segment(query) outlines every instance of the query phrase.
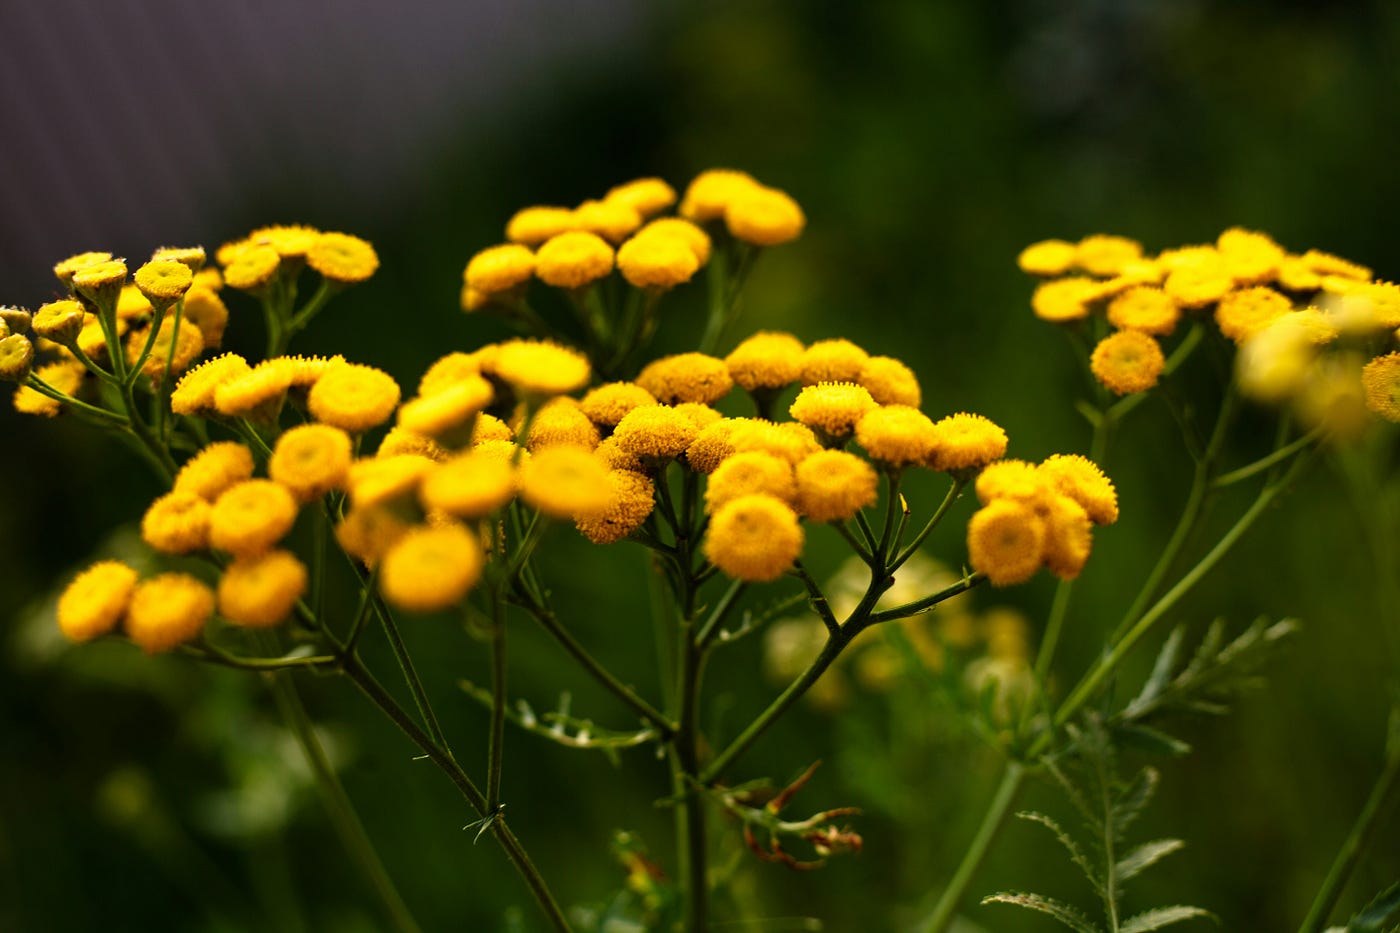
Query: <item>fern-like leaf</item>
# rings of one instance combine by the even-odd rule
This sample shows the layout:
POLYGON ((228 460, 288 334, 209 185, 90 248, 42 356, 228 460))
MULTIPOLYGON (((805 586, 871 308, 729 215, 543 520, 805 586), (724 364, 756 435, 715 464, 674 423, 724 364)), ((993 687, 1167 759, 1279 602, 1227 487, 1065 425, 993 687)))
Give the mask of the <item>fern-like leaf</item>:
POLYGON ((1385 924, 1400 914, 1400 882, 1382 891, 1353 917, 1346 928, 1346 933, 1380 933, 1385 924))
POLYGON ((1119 927, 1119 933, 1146 933, 1183 921, 1198 918, 1207 918, 1214 919, 1214 915, 1200 908, 1180 905, 1149 910, 1128 919, 1119 927))
POLYGON ((1139 845, 1120 860, 1116 866, 1117 879, 1121 882, 1132 878, 1160 860, 1184 847, 1184 842, 1179 839, 1161 839, 1139 845))
POLYGON ((1058 823, 1046 815, 1032 811, 1022 811, 1015 814, 1018 818, 1040 824, 1052 832, 1070 855, 1071 859, 1081 870, 1092 886, 1103 896, 1102 885, 1099 871, 1069 834, 1062 829, 1058 823))
POLYGON ((1003 903, 1022 907, 1047 914, 1077 933, 1103 933, 1100 928, 1074 907, 1037 894, 1017 892, 1001 892, 982 899, 982 904, 1003 903))
POLYGON ((1159 781, 1159 773, 1153 768, 1147 767, 1142 769, 1113 805, 1109 817, 1114 827, 1116 837, 1121 838, 1126 829, 1132 824, 1150 802, 1154 794, 1159 781))

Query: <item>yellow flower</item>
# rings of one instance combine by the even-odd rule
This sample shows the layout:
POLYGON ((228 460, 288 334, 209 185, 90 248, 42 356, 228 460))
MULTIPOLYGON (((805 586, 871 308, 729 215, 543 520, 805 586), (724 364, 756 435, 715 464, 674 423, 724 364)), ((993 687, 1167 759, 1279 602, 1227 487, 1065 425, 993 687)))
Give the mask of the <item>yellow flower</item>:
POLYGON ((204 267, 206 260, 206 251, 201 245, 192 247, 161 247, 152 252, 151 259, 156 261, 165 260, 178 262, 187 266, 193 275, 198 274, 204 267))
POLYGON ((856 381, 868 390, 875 401, 881 405, 899 404, 917 408, 922 400, 921 391, 917 378, 911 369, 898 359, 885 356, 873 356, 866 360, 856 381))
POLYGON ((515 434, 509 425, 499 418, 489 414, 481 413, 477 417, 473 430, 472 443, 478 445, 487 441, 503 441, 510 442, 514 440, 515 434))
MULTIPOLYGON (((81 363, 67 361, 48 364, 35 369, 34 375, 66 395, 75 396, 81 387, 87 371, 81 363)), ((60 413, 61 403, 26 386, 21 386, 16 391, 13 403, 16 411, 26 414, 54 417, 60 413)), ((12 335, 7 341, 21 335, 12 335)))
POLYGON ((1075 262, 1080 268, 1094 276, 1107 278, 1119 275, 1125 265, 1142 259, 1142 248, 1140 244, 1126 237, 1107 235, 1091 235, 1080 240, 1076 247, 1075 262))
MULTIPOLYGON (((20 382, 26 380, 30 374, 35 353, 32 341, 28 336, 21 334, 5 334, 0 331, 0 381, 20 382)), ((9 330, 7 325, 4 329, 9 330)))
POLYGON ((1240 283, 1260 283, 1271 280, 1277 275, 1285 257, 1285 251, 1266 234, 1236 227, 1225 231, 1218 237, 1216 245, 1235 280, 1240 283))
POLYGON ((214 501, 228 488, 251 478, 254 471, 254 460, 250 449, 241 443, 230 441, 210 443, 184 464, 174 479, 173 487, 175 491, 192 493, 210 502, 214 501))
POLYGON ((992 501, 974 514, 968 525, 967 542, 969 561, 974 570, 985 574, 993 585, 1002 586, 1020 583, 1030 579, 1041 565, 1046 536, 1045 522, 1032 507, 1016 499, 1000 498, 992 501))
POLYGON ((134 569, 118 561, 106 560, 95 563, 75 577, 61 595, 57 605, 57 620, 62 633, 72 641, 81 642, 90 640, 113 630, 125 612, 138 577, 134 569))
POLYGON ((774 423, 756 419, 741 419, 728 438, 734 452, 741 452, 759 450, 774 454, 785 459, 794 466, 806 457, 822 449, 813 431, 804 425, 794 422, 774 423))
POLYGON ((783 458, 764 451, 749 451, 734 454, 726 459, 710 474, 705 493, 706 511, 713 513, 726 503, 743 496, 761 493, 781 500, 791 506, 797 500, 797 488, 793 465, 783 458))
POLYGON ((221 345, 229 314, 227 307, 217 293, 207 288, 197 286, 191 288, 185 297, 183 308, 184 319, 198 326, 206 349, 216 348, 221 345))
POLYGON ((460 602, 480 577, 484 564, 484 556, 479 538, 457 522, 413 528, 384 553, 379 574, 380 590, 388 602, 397 608, 412 612, 433 612, 448 608, 460 602))
POLYGON ((612 493, 608 467, 586 447, 554 446, 542 450, 520 465, 519 477, 521 498, 542 513, 554 518, 575 519, 597 515, 608 506, 612 493))
POLYGON ((944 418, 934 425, 934 449, 929 461, 930 468, 939 471, 959 471, 979 469, 1004 456, 1008 441, 1005 431, 989 419, 977 414, 958 413, 944 418))
POLYGON ((1163 285, 1164 291, 1185 308, 1197 308, 1219 301, 1235 287, 1236 281, 1228 262, 1217 250, 1210 248, 1198 248, 1190 252, 1184 252, 1169 273, 1163 285))
POLYGON ((352 441, 348 434, 338 428, 322 424, 304 424, 289 429, 278 438, 268 463, 269 477, 287 487, 301 502, 311 501, 342 485, 347 477, 352 457, 352 441))
POLYGON ((637 472, 645 472, 648 468, 637 455, 627 450, 620 445, 615 437, 607 437, 594 450, 594 454, 602 460, 609 470, 623 470, 637 472))
MULTIPOLYGON (((102 327, 98 316, 94 314, 86 314, 84 326, 78 336, 76 341, 80 350, 96 362, 106 362, 110 357, 106 340, 106 335, 102 327)), ((125 336, 129 328, 129 321, 119 318, 116 322, 116 332, 119 337, 125 336)))
POLYGON ((1215 318, 1221 333, 1239 344, 1293 309, 1289 299, 1279 292, 1263 285, 1232 292, 1221 299, 1216 307, 1215 318))
POLYGON ((379 260, 371 244, 361 238, 338 232, 326 232, 316 237, 306 254, 307 265, 328 280, 344 283, 360 283, 371 277, 378 268, 379 260))
POLYGON ((307 401, 310 413, 320 422, 338 427, 351 433, 360 433, 382 424, 390 418, 400 399, 400 387, 389 374, 376 368, 360 364, 344 363, 327 369, 311 386, 307 401))
POLYGON ((1279 403, 1294 395, 1304 384, 1317 356, 1317 346, 1336 336, 1336 328, 1315 308, 1284 315, 1260 330, 1241 344, 1235 360, 1235 376, 1242 392, 1249 397, 1265 403, 1279 403))
POLYGON ((110 301, 114 305, 127 278, 127 267, 124 261, 119 259, 113 259, 83 266, 73 273, 71 283, 77 292, 91 300, 100 307, 106 306, 110 301))
POLYGON ((1059 276, 1070 271, 1075 265, 1077 253, 1076 245, 1067 241, 1058 239, 1050 239, 1031 244, 1021 251, 1017 259, 1017 265, 1025 273, 1044 277, 1059 276))
POLYGON ((798 380, 801 375, 805 347, 799 339, 789 333, 760 331, 747 338, 725 357, 725 363, 734 382, 749 392, 780 389, 798 380))
POLYGON ((1009 498, 1033 504, 1043 501, 1054 488, 1050 473, 1026 461, 1015 459, 1005 459, 988 464, 978 474, 975 484, 975 491, 978 499, 983 505, 990 504, 994 499, 1009 498))
POLYGON ((269 627, 285 621, 307 588, 308 573, 304 564, 292 553, 284 550, 274 550, 257 556, 239 558, 226 567, 218 583, 217 596, 219 613, 230 622, 247 627, 269 627))
POLYGON ((108 252, 90 251, 71 256, 55 265, 53 269, 55 276, 66 285, 70 284, 75 273, 82 268, 111 260, 113 255, 108 252))
POLYGON ((616 257, 617 267, 629 284, 639 288, 668 289, 690 280, 699 268, 699 261, 687 241, 678 236, 656 233, 648 234, 643 231, 629 239, 618 249, 616 257))
POLYGON ((1360 360, 1355 354, 1343 353, 1322 357, 1309 370, 1305 380, 1294 397, 1294 408, 1301 426, 1324 429, 1330 441, 1345 441, 1355 439, 1372 423, 1368 411, 1366 388, 1358 375, 1360 360))
POLYGON ((209 517, 209 542, 212 547, 239 556, 251 556, 268 550, 291 530, 297 516, 297 504, 291 492, 281 484, 266 479, 252 479, 230 486, 215 501, 209 517))
POLYGON ((523 395, 541 397, 560 395, 578 390, 587 384, 591 376, 591 369, 586 356, 561 345, 549 342, 526 340, 510 340, 499 345, 490 366, 490 372, 523 395))
MULTIPOLYGON (((1115 523, 1119 515, 1118 499, 1113 483, 1094 462, 1078 454, 1057 454, 1049 457, 1039 465, 1037 472, 1048 480, 1061 495, 1069 497, 1081 506, 1094 524, 1105 525, 1115 523)), ((978 491, 980 496, 982 486, 979 476, 978 491)))
POLYGON ((269 422, 274 420, 295 374, 295 365, 289 358, 280 357, 264 360, 245 372, 239 372, 240 367, 233 363, 228 364, 229 373, 211 372, 210 379, 218 378, 218 382, 211 387, 214 406, 220 414, 235 417, 241 416, 269 422))
POLYGON ((855 428, 855 438, 872 458, 895 468, 928 462, 935 452, 937 434, 933 422, 924 414, 911 406, 889 405, 871 410, 860 419, 855 428))
MULTIPOLYGON (((226 353, 205 361, 182 376, 171 396, 170 402, 172 413, 186 415, 199 415, 215 409, 216 392, 219 387, 251 372, 251 368, 243 357, 233 353, 226 353)), ((278 392, 285 391, 285 384, 278 392)))
POLYGON ((1165 359, 1158 343, 1153 337, 1138 331, 1119 331, 1100 341, 1091 355, 1091 370, 1100 383, 1116 394, 1123 395, 1148 390, 1156 384, 1165 366, 1165 359))
POLYGON ((1317 290, 1321 285, 1322 277, 1310 267, 1303 257, 1294 255, 1285 255, 1281 261, 1277 273, 1277 282, 1282 288, 1295 292, 1307 292, 1317 290))
POLYGON ((1085 277, 1067 277, 1041 283, 1036 289, 1031 300, 1033 310, 1037 317, 1053 323, 1063 323, 1088 317, 1090 303, 1098 299, 1101 285, 1093 279, 1085 277))
POLYGON ((130 640, 148 654, 167 651, 197 636, 214 610, 215 598, 209 587, 194 577, 181 573, 164 573, 143 581, 134 588, 126 613, 125 629, 130 640))
POLYGON ((802 553, 804 535, 795 512, 783 500, 762 493, 742 496, 726 503, 714 513, 703 545, 706 558, 730 577, 753 582, 771 581, 782 575, 802 553))
POLYGON ((435 461, 415 454, 396 454, 391 456, 362 459, 352 462, 345 485, 353 506, 361 509, 408 500, 415 494, 423 477, 435 467, 435 461))
POLYGON ((1176 302, 1159 287, 1143 285, 1130 288, 1119 294, 1108 304, 1107 317, 1110 324, 1119 330, 1136 330, 1159 336, 1168 336, 1173 332, 1180 318, 1180 310, 1176 302))
POLYGON ((387 549, 405 535, 412 527, 391 508, 377 507, 352 507, 336 527, 335 533, 337 542, 344 551, 368 567, 372 567, 380 561, 387 549))
POLYGON ((472 519, 484 517, 504 506, 514 498, 516 490, 516 470, 509 461, 476 452, 468 452, 453 457, 424 475, 418 490, 420 501, 427 512, 442 512, 459 518, 472 519))
POLYGON ((256 292, 268 284, 277 273, 283 257, 274 247, 266 245, 248 245, 234 253, 231 261, 224 265, 223 275, 225 283, 229 286, 243 291, 256 292))
POLYGON ((437 462, 442 462, 450 456, 448 451, 430 437, 417 434, 402 427, 396 426, 389 430, 381 440, 376 452, 377 457, 384 458, 400 454, 411 454, 427 458, 437 462))
POLYGON ((856 383, 820 383, 802 389, 788 411, 795 420, 836 441, 849 437, 862 417, 878 407, 868 390, 856 383))
POLYGON ((790 242, 799 237, 805 225, 805 216, 796 201, 783 191, 766 187, 754 186, 736 193, 725 206, 724 219, 729 232, 737 239, 762 247, 771 247, 790 242))
POLYGON ((616 426, 612 436, 620 447, 628 452, 654 464, 678 457, 685 452, 698 436, 700 429, 690 417, 674 408, 660 405, 636 407, 626 414, 616 426))
POLYGON ((593 234, 613 244, 620 243, 642 226, 642 216, 634 207, 620 201, 608 201, 590 200, 584 202, 574 209, 573 217, 576 230, 571 232, 584 232, 593 234))
POLYGON ((1079 575, 1089 556, 1092 544, 1092 532, 1090 520, 1083 506, 1069 496, 1053 495, 1048 501, 1044 510, 1045 532, 1043 559, 1046 568, 1063 580, 1073 580, 1079 575))
POLYGON ((422 436, 439 437, 465 425, 494 399, 494 391, 490 383, 483 377, 474 374, 449 387, 408 401, 398 411, 397 422, 400 427, 422 436))
MULTIPOLYGON (((171 372, 184 372, 204 349, 204 337, 197 325, 187 320, 180 321, 177 334, 175 316, 167 316, 162 322, 149 355, 142 367, 142 373, 156 380, 166 371, 166 363, 169 358, 171 372), (170 347, 173 339, 175 345, 173 356, 170 347)), ((127 362, 134 366, 149 338, 151 328, 148 326, 129 335, 126 346, 127 362)))
POLYGON ((182 554, 204 549, 208 543, 211 507, 208 501, 193 491, 176 490, 156 499, 144 514, 141 525, 141 537, 152 549, 169 554, 182 554))
POLYGON ((824 382, 858 382, 861 371, 870 357, 866 351, 850 341, 842 338, 815 341, 803 353, 800 378, 803 384, 812 385, 824 382))
POLYGON ((137 269, 133 277, 135 284, 145 298, 155 307, 165 307, 177 300, 187 292, 193 281, 192 271, 188 265, 174 260, 150 260, 137 269))
POLYGON ((732 389, 733 381, 723 360, 697 352, 690 352, 660 358, 648 364, 636 378, 635 382, 651 393, 659 402, 672 405, 685 402, 712 403, 725 396, 732 389))
POLYGON ((64 299, 43 304, 31 318, 31 327, 33 334, 65 345, 70 344, 76 339, 85 322, 85 312, 80 302, 75 299, 64 299))
POLYGON ((1367 408, 1388 421, 1400 422, 1400 352, 1392 352, 1371 360, 1362 368, 1361 379, 1367 408))
POLYGON ((481 371, 480 361, 473 355, 454 350, 435 361, 425 371, 419 382, 417 390, 419 396, 429 396, 480 375, 481 371))
POLYGON ((523 209, 514 214, 508 222, 505 230, 506 238, 513 243, 536 246, 561 233, 578 229, 573 210, 569 208, 554 206, 531 206, 523 209))
POLYGON ((597 426, 610 428, 618 424, 624 416, 635 408, 657 404, 656 399, 645 388, 629 382, 613 382, 598 387, 589 391, 580 402, 581 411, 597 426))
POLYGON ((713 472, 723 460, 734 453, 733 434, 740 425, 747 423, 747 419, 725 418, 701 430, 686 451, 685 457, 688 465, 697 472, 708 474, 713 472))
POLYGON ((795 474, 799 512, 815 522, 843 521, 851 518, 862 509, 875 503, 877 496, 877 474, 864 460, 846 451, 828 450, 810 455, 797 465, 795 474))
POLYGON ((579 531, 592 542, 598 544, 612 543, 626 537, 643 524, 651 513, 655 504, 653 483, 648 477, 636 472, 614 469, 609 472, 607 478, 612 492, 607 505, 596 513, 579 518, 576 522, 579 531))
POLYGON ((680 216, 691 221, 704 222, 718 219, 724 216, 726 209, 735 198, 758 187, 758 183, 748 174, 740 171, 720 169, 714 169, 703 172, 690 182, 677 209, 680 216))
POLYGON ((536 271, 536 257, 531 250, 522 245, 511 243, 488 248, 477 253, 469 261, 464 271, 464 281, 467 286, 480 293, 489 296, 508 291, 526 283, 536 271))
POLYGON ((638 232, 637 236, 662 236, 679 239, 685 242, 694 254, 699 266, 704 266, 709 260, 712 249, 711 237, 699 226, 688 220, 678 217, 663 217, 651 221, 638 232))
POLYGON ((537 411, 530 423, 525 445, 533 454, 547 447, 560 445, 584 447, 591 450, 597 446, 601 438, 598 429, 588 418, 575 399, 565 396, 560 396, 550 400, 537 411))
POLYGON ((634 180, 615 187, 609 190, 604 197, 604 201, 622 203, 632 208, 644 217, 653 215, 669 207, 676 202, 677 195, 674 189, 661 178, 649 177, 634 180))
POLYGON ((1372 269, 1320 250, 1309 250, 1300 257, 1305 266, 1319 276, 1334 276, 1361 281, 1366 281, 1372 278, 1372 269))
POLYGON ((250 233, 244 243, 269 246, 276 250, 282 257, 301 259, 307 256, 321 235, 316 228, 304 225, 276 225, 257 229, 250 233))
POLYGON ((606 276, 613 270, 614 250, 604 239, 593 233, 579 230, 559 234, 542 245, 536 256, 535 275, 548 285, 561 288, 580 288, 606 276))

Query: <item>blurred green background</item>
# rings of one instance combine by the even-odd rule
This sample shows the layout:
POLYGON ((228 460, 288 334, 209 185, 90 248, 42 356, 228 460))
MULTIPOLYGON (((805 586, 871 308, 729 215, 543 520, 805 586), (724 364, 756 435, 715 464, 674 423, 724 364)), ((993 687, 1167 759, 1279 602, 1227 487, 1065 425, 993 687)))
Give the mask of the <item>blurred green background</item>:
MULTIPOLYGON (((1014 457, 1085 450, 1089 432, 1071 406, 1082 386, 1068 342, 1028 312, 1031 283, 1014 268, 1016 252, 1035 239, 1113 232, 1140 238, 1149 250, 1209 240, 1231 224, 1263 229, 1296 252, 1315 246, 1397 275, 1400 7, 1381 2, 1351 4, 1084 0, 987 4, 897 1, 877 4, 739 2, 481 7, 480 15, 525 54, 414 60, 411 41, 381 59, 369 34, 348 85, 316 51, 320 35, 369 28, 352 13, 300 22, 302 44, 278 63, 287 75, 326 69, 294 109, 230 156, 228 190, 181 189, 152 162, 109 165, 99 144, 72 156, 86 176, 53 180, 55 205, 75 200, 91 178, 141 191, 130 211, 6 215, 4 301, 34 306, 52 296, 46 264, 82 249, 111 248, 135 257, 167 241, 218 244, 263 223, 304 222, 370 238, 384 263, 377 277, 338 300, 299 347, 375 363, 409 384, 447 348, 471 348, 506 332, 455 310, 461 270, 471 252, 498 241, 508 215, 529 203, 575 203, 632 177, 657 174, 679 186, 707 166, 739 167, 797 197, 810 221, 801 241, 763 257, 745 297, 744 329, 789 329, 808 341, 838 335, 906 361, 920 374, 929 415, 974 409, 1007 428, 1014 457), (494 74, 495 97, 455 97, 419 135, 389 132, 395 80, 461 80, 474 63, 494 74), (199 204, 198 223, 151 234, 120 223, 167 194, 199 204), (335 117, 358 128, 353 140, 320 129, 335 117), (587 37, 587 52, 565 54, 573 30, 587 37), (39 243, 50 255, 19 269, 39 243), (550 53, 525 40, 551 35, 550 53)), ((376 930, 383 921, 311 795, 298 756, 257 681, 105 644, 69 651, 51 629, 53 591, 98 548, 121 553, 156 486, 122 447, 62 420, 44 423, 0 411, 0 930, 376 930)), ((1259 615, 1302 618, 1303 634, 1229 717, 1186 725, 1195 753, 1163 764, 1163 791, 1140 833, 1181 835, 1189 847, 1139 883, 1134 904, 1193 902, 1216 912, 1225 930, 1294 929, 1376 775, 1396 672, 1375 607, 1372 558, 1359 541, 1355 504, 1324 465, 1262 522, 1174 617, 1197 630, 1218 614, 1240 627, 1259 615)), ((996 776, 996 756, 965 736, 939 743, 939 712, 915 691, 856 691, 838 714, 800 707, 739 763, 732 777, 789 780, 817 758, 827 762, 796 806, 860 805, 865 851, 810 874, 746 864, 758 917, 822 917, 828 930, 904 930, 930 904, 962 852, 996 776)), ((385 861, 426 930, 536 929, 535 910, 497 849, 461 830, 470 818, 448 783, 343 683, 311 679, 303 686, 385 861)), ((637 830, 663 869, 672 870, 664 766, 639 749, 621 767, 512 732, 505 780, 511 821, 566 904, 599 904, 624 878, 608 847, 615 829, 637 830)), ((1191 471, 1165 409, 1148 403, 1105 464, 1122 494, 1123 521, 1099 533, 1060 655, 1060 680, 1072 680, 1094 657, 1173 523, 1191 471)), ((576 633, 642 689, 655 695, 642 552, 628 544, 596 550, 562 528, 548 542, 559 569, 553 585, 576 633)), ((482 769, 486 717, 452 684, 485 676, 483 650, 455 627, 410 619, 407 633, 463 760, 482 769)), ((1029 888, 1092 906, 1087 890, 1044 832, 1011 824, 972 893, 1029 888)), ((567 689, 576 713, 625 728, 627 713, 591 687, 549 642, 519 625, 511 691, 546 709, 567 689)), ((712 669, 708 721, 730 731, 772 695, 754 643, 712 669)), ((92 85, 32 118, 58 139, 106 106, 99 79, 122 58, 88 21, 76 52, 92 85)), ((1400 823, 1392 816, 1342 904, 1348 910, 1400 875, 1400 823)), ((152 86, 145 100, 172 163, 201 148, 152 86)), ((1012 604, 1041 619, 1054 583, 1044 575, 1023 588, 977 593, 978 605, 1012 604)), ((969 900, 967 919, 987 930, 1053 930, 1049 921, 969 900)), ((262 334, 250 303, 236 296, 229 345, 256 354, 262 334)), ((194 18, 132 20, 171 43, 211 42, 194 18)), ((19 180, 48 156, 17 130, 4 155, 19 180)), ((662 324, 660 349, 688 347, 700 324, 681 315, 662 324)), ((288 103, 250 93, 238 115, 243 129, 288 103)), ((812 534, 812 563, 824 576, 840 561, 838 541, 812 534)), ((952 521, 929 550, 955 566, 964 548, 952 521)), ((1026 804, 1068 817, 1063 799, 1036 785, 1026 804)), ((427 43, 431 31, 412 4, 403 31, 427 43)), ((1243 459, 1261 443, 1247 418, 1234 452, 1243 459)), ((1125 692, 1151 661, 1145 648, 1125 676, 1125 692)), ((1386 435, 1374 445, 1389 474, 1395 445, 1386 435)), ((940 491, 919 487, 925 511, 940 491)))

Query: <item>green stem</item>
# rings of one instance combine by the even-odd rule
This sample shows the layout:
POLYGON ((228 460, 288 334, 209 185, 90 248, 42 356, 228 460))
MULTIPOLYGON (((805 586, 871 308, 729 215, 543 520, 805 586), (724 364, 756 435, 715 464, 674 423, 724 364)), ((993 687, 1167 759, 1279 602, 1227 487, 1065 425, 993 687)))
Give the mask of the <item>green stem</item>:
POLYGON ((705 798, 693 781, 699 770, 699 751, 700 737, 698 721, 701 655, 695 635, 694 620, 688 614, 681 619, 679 636, 680 646, 679 664, 680 668, 678 729, 674 738, 675 764, 679 766, 680 794, 676 801, 683 814, 685 824, 683 837, 677 841, 683 852, 681 860, 685 899, 685 933, 704 933, 707 929, 708 897, 708 871, 705 798))
POLYGON ((1213 489, 1220 489, 1250 478, 1275 466, 1319 439, 1323 433, 1320 428, 1299 437, 1292 442, 1276 449, 1270 454, 1234 471, 1217 476, 1211 484, 1213 489))
POLYGON ((492 669, 492 692, 491 723, 488 750, 487 802, 488 812, 496 812, 500 806, 500 792, 503 758, 507 668, 506 660, 505 605, 503 593, 492 593, 493 613, 493 627, 491 645, 492 669))
POLYGON ((703 652, 709 645, 718 632, 724 620, 737 602, 738 598, 743 592, 747 585, 744 581, 736 579, 731 584, 714 608, 705 623, 701 626, 697 639, 698 649, 703 652))
POLYGON ((1026 768, 1018 762, 1009 761, 1000 783, 986 812, 976 835, 966 851, 952 878, 940 897, 932 914, 917 933, 942 933, 948 928, 971 882, 983 863, 997 834, 1005 823, 1026 776, 1026 768))
POLYGON ((959 498, 967 483, 967 479, 956 479, 948 491, 939 507, 909 545, 905 548, 887 568, 888 572, 892 573, 905 563, 915 553, 929 535, 937 526, 955 502, 959 498))
POLYGON ((117 413, 84 402, 62 392, 31 372, 26 379, 26 384, 40 394, 59 402, 102 422, 117 427, 127 427, 129 423, 128 419, 117 413))

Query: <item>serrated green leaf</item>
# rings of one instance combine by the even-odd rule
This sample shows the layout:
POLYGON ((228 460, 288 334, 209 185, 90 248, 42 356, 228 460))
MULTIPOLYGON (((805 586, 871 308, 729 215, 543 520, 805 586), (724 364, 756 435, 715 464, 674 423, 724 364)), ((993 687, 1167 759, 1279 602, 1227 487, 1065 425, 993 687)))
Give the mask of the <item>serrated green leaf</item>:
POLYGON ((1097 813, 1080 791, 1056 762, 1047 758, 1042 761, 1047 770, 1056 781, 1096 835, 1102 834, 1101 815, 1097 813))
POLYGON ((1152 671, 1139 694, 1129 705, 1147 705, 1159 695, 1171 679, 1176 667, 1185 633, 1184 627, 1179 626, 1171 632, 1158 654, 1152 671))
POLYGON ((1213 914, 1200 908, 1180 905, 1149 910, 1128 919, 1119 928, 1120 933, 1146 933, 1181 921, 1198 918, 1214 918, 1213 914))
POLYGON ((1033 811, 1022 811, 1015 814, 1018 818, 1039 824, 1050 830, 1069 853, 1072 860, 1081 870, 1091 885, 1102 897, 1104 887, 1100 874, 1092 863, 1069 834, 1063 830, 1055 820, 1043 814, 1033 811))
POLYGON ((1148 767, 1142 769, 1114 804, 1111 809, 1110 818, 1115 827, 1115 835, 1121 838, 1122 834, 1140 814, 1150 801, 1155 792, 1159 779, 1159 774, 1154 768, 1148 767))
POLYGON ((1160 860, 1184 847, 1185 843, 1179 839, 1161 839, 1139 845, 1118 862, 1115 869, 1119 881, 1125 881, 1137 875, 1160 860))
POLYGON ((1002 903, 1019 906, 1047 914, 1078 933, 1102 933, 1101 929, 1074 907, 1036 894, 1013 892, 1001 892, 982 899, 981 904, 1002 903))
POLYGON ((1173 757, 1181 757, 1191 752, 1192 746, 1176 737, 1159 730, 1147 726, 1135 724, 1118 726, 1113 729, 1115 738, 1121 743, 1151 753, 1173 757))
POLYGON ((1380 933, 1381 927, 1389 921, 1400 909, 1400 882, 1380 892, 1352 918, 1346 929, 1348 933, 1380 933))

